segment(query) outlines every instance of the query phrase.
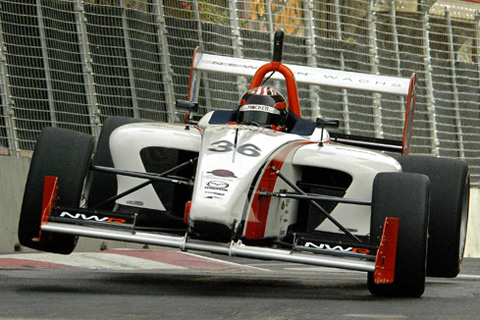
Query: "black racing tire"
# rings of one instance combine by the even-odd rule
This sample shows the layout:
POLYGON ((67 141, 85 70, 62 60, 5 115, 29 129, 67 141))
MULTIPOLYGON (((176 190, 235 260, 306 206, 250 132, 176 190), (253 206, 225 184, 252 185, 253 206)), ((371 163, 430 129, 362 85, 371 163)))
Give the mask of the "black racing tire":
POLYGON ((460 271, 465 249, 466 235, 468 217, 470 186, 469 170, 466 162, 458 159, 442 158, 427 156, 403 156, 398 159, 404 172, 420 173, 429 177, 431 184, 430 214, 427 265, 427 276, 434 277, 445 277, 452 278, 457 276, 460 271))
POLYGON ((401 173, 379 173, 374 180, 372 196, 371 240, 371 244, 378 246, 381 238, 385 217, 399 218, 399 226, 395 270, 393 283, 385 284, 374 284, 373 272, 368 274, 368 288, 371 293, 379 296, 402 297, 420 297, 425 291, 426 265, 427 243, 430 181, 425 175, 401 173))
POLYGON ((69 254, 74 250, 78 237, 71 235, 55 233, 43 233, 41 241, 33 241, 39 234, 42 211, 42 206, 45 176, 53 176, 58 177, 57 206, 70 207, 79 207, 85 178, 89 167, 94 146, 94 140, 92 136, 70 130, 55 128, 44 128, 38 137, 31 162, 25 188, 19 223, 18 234, 20 243, 24 246, 43 251, 64 254, 69 254))
MULTIPOLYGON (((113 160, 110 152, 109 141, 111 135, 114 130, 121 126, 128 124, 144 122, 150 122, 149 120, 121 117, 115 116, 113 117, 109 117, 104 123, 98 139, 95 153, 92 162, 92 166, 114 167, 113 160)), ((93 171, 92 170, 89 184, 88 199, 88 207, 92 208, 97 206, 106 200, 116 195, 117 193, 117 178, 115 174, 93 171)), ((113 210, 116 202, 110 202, 98 208, 98 209, 109 210, 113 210)))

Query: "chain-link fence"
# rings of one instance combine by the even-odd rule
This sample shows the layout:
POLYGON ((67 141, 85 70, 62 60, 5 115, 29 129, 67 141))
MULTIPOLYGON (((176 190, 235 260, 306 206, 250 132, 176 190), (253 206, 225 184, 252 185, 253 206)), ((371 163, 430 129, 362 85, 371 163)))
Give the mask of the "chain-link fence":
MULTIPOLYGON (((479 3, 454 0, 425 1, 361 0, 252 0, 248 1, 204 0, 187 1, 165 0, 0 0, 0 154, 27 157, 33 149, 37 133, 45 126, 57 126, 97 135, 105 118, 114 115, 174 121, 174 101, 187 98, 191 57, 196 46, 202 47, 203 52, 270 61, 273 31, 281 27, 286 31, 284 62, 319 67, 407 77, 414 71, 420 76, 414 127, 412 153, 462 158, 468 161, 471 168, 473 185, 480 186, 480 62, 480 20, 476 10, 480 8, 479 3)), ((354 91, 311 86, 300 86, 299 93, 303 116, 310 119, 322 116, 340 119, 345 133, 397 139, 402 135, 405 102, 388 96, 354 91)), ((235 108, 250 79, 209 73, 202 84, 201 93, 202 112, 222 108, 235 108)), ((281 88, 283 83, 273 83, 281 88)))

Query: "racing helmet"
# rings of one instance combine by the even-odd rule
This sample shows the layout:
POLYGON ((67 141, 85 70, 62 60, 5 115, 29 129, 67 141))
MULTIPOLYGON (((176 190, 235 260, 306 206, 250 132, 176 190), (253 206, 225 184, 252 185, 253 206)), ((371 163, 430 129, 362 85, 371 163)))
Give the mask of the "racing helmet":
POLYGON ((284 96, 273 88, 263 86, 250 89, 245 93, 241 99, 238 109, 237 123, 254 124, 282 131, 286 129, 286 122, 288 115, 288 106, 284 96))

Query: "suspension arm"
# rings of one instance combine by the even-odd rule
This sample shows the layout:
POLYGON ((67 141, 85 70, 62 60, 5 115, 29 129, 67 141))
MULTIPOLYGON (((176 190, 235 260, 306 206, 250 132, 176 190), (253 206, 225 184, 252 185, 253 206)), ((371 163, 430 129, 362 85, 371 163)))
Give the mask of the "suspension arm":
MULTIPOLYGON (((328 219, 347 235, 350 238, 355 241, 359 243, 363 243, 360 239, 353 234, 342 225, 334 218, 323 208, 316 202, 310 199, 309 202, 311 204, 316 208, 328 219)), ((297 186, 278 170, 273 166, 272 165, 271 170, 278 176, 298 193, 302 195, 306 196, 307 194, 297 186)))

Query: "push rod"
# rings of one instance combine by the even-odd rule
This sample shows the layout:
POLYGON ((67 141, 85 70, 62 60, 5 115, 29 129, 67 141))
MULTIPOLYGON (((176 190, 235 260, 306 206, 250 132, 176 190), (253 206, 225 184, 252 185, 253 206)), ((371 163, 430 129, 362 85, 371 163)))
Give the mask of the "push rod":
MULTIPOLYGON (((151 179, 144 182, 132 188, 112 197, 111 197, 92 208, 94 209, 102 208, 101 207, 106 204, 121 198, 136 191, 153 183, 155 181, 151 179)), ((198 158, 194 158, 179 165, 162 173, 154 176, 163 177, 170 174, 178 171, 190 165, 192 165, 196 162, 198 158)), ((97 166, 93 166, 91 169, 95 171, 99 171, 118 174, 122 174, 119 172, 112 172, 112 170, 118 170, 116 169, 110 168, 97 166), (108 168, 110 170, 104 170, 108 168)))

